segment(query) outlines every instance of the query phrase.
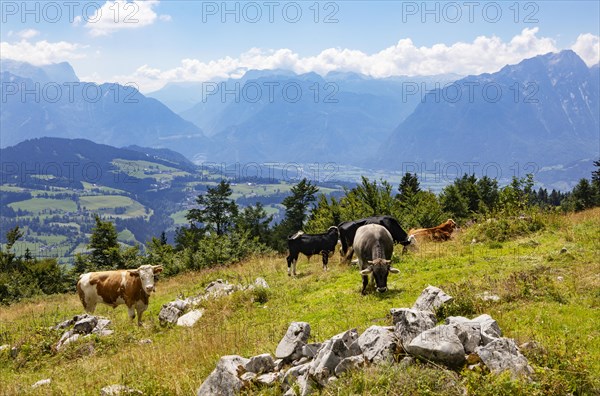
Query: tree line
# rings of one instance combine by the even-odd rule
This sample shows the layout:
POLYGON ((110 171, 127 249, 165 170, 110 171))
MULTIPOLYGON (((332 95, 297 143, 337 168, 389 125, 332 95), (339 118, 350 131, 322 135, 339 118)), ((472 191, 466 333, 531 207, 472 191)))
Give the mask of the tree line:
MULTIPOLYGON (((88 247, 90 254, 78 254, 72 268, 61 267, 55 259, 35 259, 28 250, 22 256, 14 253, 14 245, 24 234, 17 224, 5 234, 6 245, 0 251, 0 305, 34 295, 72 291, 79 274, 90 271, 134 268, 142 264, 163 265, 167 277, 182 272, 238 262, 250 256, 287 251, 287 236, 301 229, 309 233, 324 232, 329 227, 345 221, 377 215, 393 215, 406 230, 416 227, 432 227, 450 218, 461 224, 489 219, 506 219, 528 216, 545 211, 579 211, 600 205, 600 161, 595 161, 591 179, 581 179, 570 193, 540 188, 535 191, 533 176, 514 177, 509 185, 500 187, 495 179, 466 174, 445 187, 437 194, 422 188, 416 175, 407 172, 396 189, 386 180, 372 181, 365 177, 355 187, 345 187, 343 195, 339 198, 319 194, 319 188, 305 178, 292 187, 289 195, 281 200, 286 213, 279 223, 271 226, 273 218, 260 202, 241 208, 231 197, 233 192, 229 182, 225 180, 197 196, 195 208, 189 210, 186 216, 188 224, 177 228, 173 243, 169 244, 165 232, 150 238, 142 252, 140 246, 124 247, 119 244, 115 224, 95 216, 88 247)), ((501 224, 487 230, 496 237, 508 237, 509 229, 501 224)))

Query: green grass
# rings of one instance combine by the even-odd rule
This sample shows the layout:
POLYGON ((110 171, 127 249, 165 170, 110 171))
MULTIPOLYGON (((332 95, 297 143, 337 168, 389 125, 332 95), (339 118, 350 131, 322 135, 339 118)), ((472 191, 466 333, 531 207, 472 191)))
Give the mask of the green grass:
MULTIPOLYGON (((540 348, 524 352, 537 373, 535 382, 527 383, 479 371, 451 371, 420 363, 405 370, 396 366, 368 369, 348 374, 322 391, 323 395, 399 395, 403 394, 440 395, 495 395, 598 394, 600 390, 600 286, 598 256, 600 252, 600 213, 598 209, 566 217, 548 219, 544 230, 504 242, 492 248, 485 243, 471 244, 468 230, 445 243, 422 244, 419 252, 402 256, 397 247, 394 264, 402 273, 390 276, 388 293, 360 295, 361 281, 357 269, 331 258, 329 272, 323 273, 318 257, 298 260, 298 277, 289 279, 284 257, 278 255, 257 257, 233 266, 188 273, 173 278, 160 280, 141 329, 129 322, 125 308, 99 307, 96 313, 113 319, 116 332, 112 337, 83 340, 58 353, 52 347, 61 335, 46 328, 83 311, 75 294, 37 298, 0 309, 0 344, 20 345, 21 351, 15 359, 0 352, 0 395, 35 394, 29 386, 42 378, 52 378, 52 384, 43 391, 49 394, 98 394, 101 387, 121 382, 141 390, 147 395, 191 395, 198 388, 223 354, 238 354, 247 357, 266 352, 272 353, 291 321, 308 321, 312 328, 311 341, 322 341, 331 336, 354 327, 361 331, 372 325, 390 325, 389 308, 410 307, 429 283, 440 287, 455 297, 455 301, 438 314, 472 316, 487 312, 497 320, 505 336, 515 338, 517 342, 536 341, 540 348), (218 278, 246 285, 259 276, 264 277, 271 287, 268 293, 237 292, 225 298, 204 303, 205 315, 194 328, 162 328, 156 319, 161 305, 182 295, 189 296, 201 292, 207 283, 218 278), (485 291, 500 295, 500 302, 486 302, 477 297, 485 291), (152 344, 140 345, 137 340, 151 338, 152 344), (560 254, 563 245, 569 252, 560 254), (95 352, 89 355, 90 344, 95 352)), ((248 394, 281 395, 276 388, 251 389, 248 394)))
POLYGON ((140 179, 146 178, 171 180, 175 177, 188 176, 191 174, 176 168, 148 161, 138 160, 137 161, 118 159, 116 159, 111 162, 116 168, 130 176, 140 179))
POLYGON ((7 206, 11 207, 14 211, 19 209, 36 214, 49 210, 57 211, 70 212, 68 211, 74 212, 77 210, 77 206, 75 202, 71 200, 63 200, 40 198, 33 198, 26 200, 12 203, 7 206))
POLYGON ((151 210, 147 215, 144 206, 138 202, 128 197, 119 195, 103 195, 101 196, 84 196, 80 197, 80 206, 89 211, 94 211, 101 215, 108 215, 116 217, 148 217, 152 214, 151 210), (115 208, 123 207, 127 208, 124 214, 116 214, 115 208))

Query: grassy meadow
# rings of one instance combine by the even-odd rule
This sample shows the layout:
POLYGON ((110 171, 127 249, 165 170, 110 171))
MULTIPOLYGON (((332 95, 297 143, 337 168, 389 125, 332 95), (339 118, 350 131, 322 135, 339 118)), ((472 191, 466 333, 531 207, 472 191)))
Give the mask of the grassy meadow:
MULTIPOLYGON (((411 307, 423 288, 430 284, 440 287, 456 300, 438 313, 438 320, 450 315, 475 316, 486 312, 497 320, 505 336, 515 338, 518 344, 534 341, 535 347, 523 351, 537 374, 534 382, 511 381, 509 377, 476 370, 452 371, 421 362, 404 370, 398 366, 374 367, 348 374, 320 392, 324 395, 394 395, 407 394, 472 395, 600 394, 600 212, 599 208, 571 215, 547 215, 544 219, 545 229, 502 242, 479 240, 484 224, 461 230, 450 242, 422 244, 417 252, 401 255, 401 246, 397 246, 394 261, 401 274, 389 276, 388 293, 360 295, 361 281, 357 268, 338 262, 338 253, 331 259, 328 272, 322 271, 319 257, 299 259, 297 278, 288 278, 285 257, 278 255, 261 256, 233 265, 160 279, 141 328, 129 321, 125 307, 114 309, 100 305, 95 313, 112 319, 113 336, 81 339, 58 352, 54 347, 62 333, 48 328, 84 310, 75 294, 40 297, 0 308, 0 343, 19 347, 19 352, 15 358, 6 350, 0 352, 0 395, 98 395, 101 388, 111 384, 125 384, 140 390, 146 395, 193 395, 222 355, 237 354, 247 357, 266 352, 272 353, 291 321, 307 321, 312 327, 311 341, 318 342, 355 326, 361 332, 371 325, 390 325, 389 308, 411 307), (204 302, 205 314, 194 328, 161 327, 157 318, 162 304, 181 296, 190 296, 201 292, 210 281, 221 278, 233 283, 250 284, 259 276, 267 280, 271 288, 236 292, 225 298, 204 302), (499 295, 500 301, 485 301, 479 297, 485 292, 499 295), (51 378, 52 384, 35 389, 31 385, 44 378, 51 378), (148 338, 153 343, 139 343, 148 338)), ((250 389, 245 393, 255 395, 281 395, 279 387, 250 389)))

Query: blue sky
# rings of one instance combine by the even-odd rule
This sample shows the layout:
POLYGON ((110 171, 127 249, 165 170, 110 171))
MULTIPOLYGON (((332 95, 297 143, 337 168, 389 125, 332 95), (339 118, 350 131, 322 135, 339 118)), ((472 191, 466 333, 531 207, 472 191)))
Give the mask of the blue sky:
POLYGON ((88 81, 134 82, 144 91, 150 91, 172 81, 206 81, 239 75, 251 68, 286 68, 298 72, 315 71, 323 75, 332 70, 356 71, 376 77, 395 75, 422 75, 447 73, 470 74, 495 71, 504 65, 542 53, 572 48, 589 64, 597 63, 600 10, 598 1, 477 2, 345 1, 318 2, 258 1, 225 2, 151 0, 128 3, 124 0, 72 3, 62 1, 46 2, 24 2, 1 0, 1 56, 41 64, 69 60, 79 76, 88 81))

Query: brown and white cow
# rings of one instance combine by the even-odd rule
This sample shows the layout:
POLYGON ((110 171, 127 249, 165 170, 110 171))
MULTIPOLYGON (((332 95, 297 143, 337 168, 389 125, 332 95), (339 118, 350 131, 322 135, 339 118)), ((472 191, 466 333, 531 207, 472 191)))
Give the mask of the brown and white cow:
POLYGON ((413 236, 417 239, 422 239, 436 241, 445 241, 450 239, 452 233, 456 227, 456 223, 452 219, 448 219, 447 221, 435 227, 429 228, 413 229, 409 230, 409 236, 413 236))
POLYGON ((155 289, 154 284, 154 276, 162 271, 162 266, 143 265, 138 268, 133 270, 122 270, 95 272, 85 273, 81 275, 77 284, 77 291, 84 308, 90 314, 94 312, 98 302, 106 304, 115 308, 119 305, 125 304, 128 308, 129 317, 133 320, 137 310, 138 321, 138 325, 141 325, 141 319, 143 312, 147 309, 150 295, 155 289))

